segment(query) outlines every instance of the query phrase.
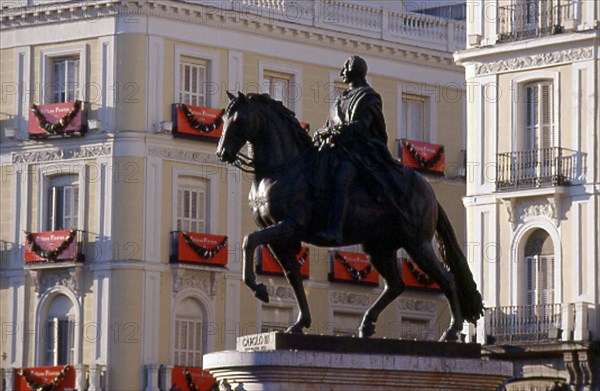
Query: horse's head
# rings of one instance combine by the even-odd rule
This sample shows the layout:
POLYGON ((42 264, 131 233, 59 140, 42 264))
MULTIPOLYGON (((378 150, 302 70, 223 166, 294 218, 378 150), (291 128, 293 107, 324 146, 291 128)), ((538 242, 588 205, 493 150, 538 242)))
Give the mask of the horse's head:
POLYGON ((229 92, 226 92, 230 102, 223 116, 224 121, 222 134, 219 141, 216 154, 220 160, 228 163, 232 163, 236 160, 236 156, 247 141, 252 141, 258 132, 256 120, 254 118, 256 113, 250 111, 248 98, 239 91, 237 97, 229 92))

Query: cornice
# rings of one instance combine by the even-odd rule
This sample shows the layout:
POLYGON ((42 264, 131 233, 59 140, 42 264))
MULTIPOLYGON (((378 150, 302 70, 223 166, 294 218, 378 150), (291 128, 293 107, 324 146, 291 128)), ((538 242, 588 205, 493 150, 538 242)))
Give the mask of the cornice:
POLYGON ((6 30, 40 25, 82 21, 94 22, 101 18, 118 15, 126 10, 125 2, 117 0, 97 0, 93 2, 82 2, 42 3, 30 6, 9 8, 4 8, 0 13, 0 30, 6 30))
POLYGON ((568 49, 556 51, 548 53, 541 53, 511 58, 485 63, 479 63, 475 65, 475 74, 478 76, 483 75, 503 73, 519 70, 544 67, 554 65, 590 60, 594 58, 594 49, 591 47, 583 47, 585 48, 568 49))
POLYGON ((150 0, 146 2, 132 2, 139 6, 139 12, 155 17, 172 19, 196 24, 200 19, 204 25, 219 28, 225 28, 250 34, 264 36, 327 48, 350 51, 354 53, 393 59, 414 64, 456 68, 451 52, 404 44, 382 39, 376 39, 365 35, 355 34, 321 28, 317 25, 289 22, 271 17, 249 14, 238 11, 214 8, 181 2, 167 2, 160 0, 150 0))
MULTIPOLYGON (((331 49, 343 50, 354 53, 445 69, 453 71, 460 71, 459 67, 455 65, 451 51, 434 48, 430 48, 434 43, 416 38, 387 37, 367 31, 359 31, 355 34, 341 31, 348 28, 333 29, 325 28, 308 18, 299 18, 296 22, 283 20, 267 13, 266 16, 248 13, 207 5, 161 0, 135 1, 123 0, 99 0, 92 5, 84 2, 70 3, 56 3, 25 7, 4 9, 0 15, 0 30, 8 30, 50 24, 55 24, 79 21, 95 22, 102 18, 114 16, 118 17, 116 28, 131 28, 131 22, 140 22, 140 17, 152 17, 163 18, 213 27, 269 37, 331 49)), ((225 0, 222 4, 230 3, 225 0)))
POLYGON ((501 61, 505 59, 513 59, 519 57, 529 56, 551 51, 559 52, 587 48, 593 48, 595 44, 595 40, 598 36, 597 31, 578 31, 553 36, 541 37, 521 41, 506 43, 498 43, 490 46, 470 48, 465 50, 454 52, 454 59, 457 64, 464 66, 471 64, 488 64, 501 61))

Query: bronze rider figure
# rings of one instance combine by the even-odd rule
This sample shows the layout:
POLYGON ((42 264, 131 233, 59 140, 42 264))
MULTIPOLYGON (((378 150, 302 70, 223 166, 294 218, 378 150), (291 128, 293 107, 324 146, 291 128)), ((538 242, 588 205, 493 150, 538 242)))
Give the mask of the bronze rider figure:
MULTIPOLYGON (((373 190, 378 199, 394 200, 393 189, 388 185, 391 175, 387 173, 391 165, 399 164, 392 157, 387 147, 388 141, 381 97, 367 82, 367 62, 359 56, 351 56, 344 64, 340 72, 341 80, 349 86, 342 92, 331 108, 325 125, 316 131, 314 138, 320 145, 320 173, 326 172, 330 176, 329 183, 333 182, 333 192, 332 209, 329 216, 328 231, 319 233, 318 236, 325 241, 341 245, 348 207, 349 192, 357 175, 361 174, 373 184, 373 190)), ((326 177, 320 180, 327 181, 326 177)))

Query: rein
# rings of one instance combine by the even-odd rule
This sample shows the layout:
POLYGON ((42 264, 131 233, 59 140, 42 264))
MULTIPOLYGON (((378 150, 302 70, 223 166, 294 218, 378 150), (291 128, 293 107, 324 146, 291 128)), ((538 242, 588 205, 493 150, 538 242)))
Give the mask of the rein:
POLYGON ((233 165, 242 171, 246 173, 248 173, 255 174, 256 170, 255 167, 254 160, 248 156, 240 152, 239 151, 236 155, 236 160, 231 164, 233 165))

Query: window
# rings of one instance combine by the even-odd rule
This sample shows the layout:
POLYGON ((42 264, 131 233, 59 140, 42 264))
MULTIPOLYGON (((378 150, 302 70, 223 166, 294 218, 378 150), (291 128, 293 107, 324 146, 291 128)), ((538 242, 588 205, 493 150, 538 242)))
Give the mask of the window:
POLYGON ((264 77, 265 83, 265 91, 274 99, 282 102, 286 107, 290 107, 290 82, 292 79, 292 75, 271 71, 265 71, 264 77))
POLYGON ((199 233, 206 233, 208 229, 207 224, 207 191, 208 185, 206 179, 186 176, 179 177, 177 192, 177 230, 189 231, 199 233))
POLYGON ((72 102, 79 98, 79 69, 80 63, 78 57, 55 58, 52 63, 52 103, 57 103, 72 102))
POLYGON ((427 98, 419 95, 403 94, 402 97, 403 117, 404 138, 416 141, 429 141, 429 138, 426 133, 426 120, 425 115, 427 98))
POLYGON ((543 306, 554 303, 554 254, 553 243, 547 232, 537 229, 528 239, 525 249, 525 262, 527 266, 527 304, 543 306))
POLYGON ((178 305, 175 316, 174 345, 174 365, 202 368, 202 356, 206 351, 205 347, 206 345, 203 321, 204 319, 204 312, 200 303, 196 300, 192 298, 186 298, 178 305))
POLYGON ((79 192, 78 175, 59 175, 47 177, 48 184, 47 197, 48 202, 47 209, 47 230, 51 231, 75 228, 78 228, 79 192))
POLYGON ((285 331, 294 321, 294 316, 292 308, 286 307, 279 307, 268 305, 262 305, 261 320, 261 332, 280 331, 285 331))
POLYGON ((362 318, 362 314, 358 313, 335 310, 333 312, 333 334, 343 336, 357 336, 358 332, 358 328, 361 323, 362 318))
POLYGON ((42 334, 44 340, 45 352, 45 358, 44 365, 52 366, 72 364, 74 361, 74 343, 75 325, 73 312, 74 308, 73 304, 69 298, 62 294, 54 298, 50 304, 46 324, 46 328, 42 334))
POLYGON ((553 85, 551 81, 539 81, 525 85, 525 145, 527 150, 533 150, 554 147, 553 105, 553 85))
POLYGON ((429 319, 424 319, 402 317, 402 320, 400 324, 400 339, 423 340, 434 340, 434 335, 430 332, 429 327, 429 319))
POLYGON ((206 98, 207 68, 207 61, 186 56, 182 56, 179 65, 179 102, 188 105, 206 107, 207 103, 206 98))
POLYGON ((219 76, 220 60, 221 54, 217 52, 208 51, 184 45, 175 45, 173 89, 174 92, 173 101, 177 103, 182 103, 187 105, 217 108, 220 104, 219 99, 221 98, 215 89, 211 91, 208 87, 211 83, 215 83, 219 81, 219 76))

